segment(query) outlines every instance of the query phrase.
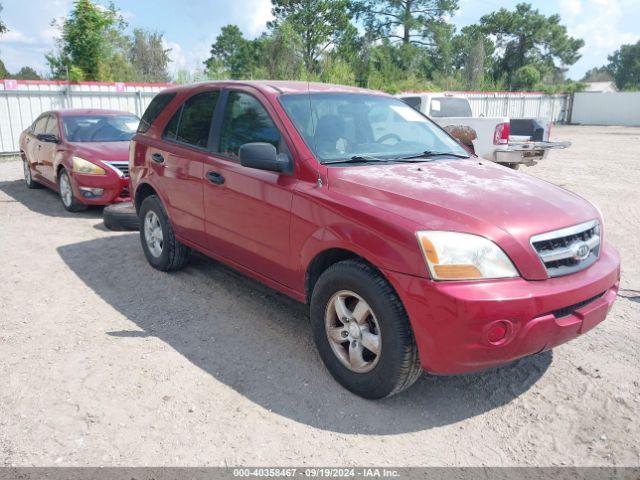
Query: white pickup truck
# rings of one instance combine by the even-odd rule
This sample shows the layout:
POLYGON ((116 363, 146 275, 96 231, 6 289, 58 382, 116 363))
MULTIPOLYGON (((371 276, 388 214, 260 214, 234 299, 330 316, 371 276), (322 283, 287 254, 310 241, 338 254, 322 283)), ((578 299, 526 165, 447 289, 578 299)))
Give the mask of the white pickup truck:
POLYGON ((467 98, 451 94, 441 93, 405 93, 396 96, 409 105, 428 116, 439 125, 447 130, 480 157, 514 168, 524 165, 531 166, 546 157, 551 149, 561 149, 569 147, 571 142, 549 142, 551 121, 542 119, 515 119, 511 120, 507 117, 473 117, 471 106, 467 98))

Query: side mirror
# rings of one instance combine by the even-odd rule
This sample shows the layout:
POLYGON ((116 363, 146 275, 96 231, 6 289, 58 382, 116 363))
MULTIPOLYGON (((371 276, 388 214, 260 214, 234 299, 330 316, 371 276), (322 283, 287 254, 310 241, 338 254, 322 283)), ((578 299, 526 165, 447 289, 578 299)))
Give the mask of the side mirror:
POLYGON ((59 137, 53 134, 38 134, 37 137, 38 140, 43 142, 54 143, 59 143, 60 139, 59 141, 59 137))
POLYGON ((287 155, 277 153, 277 149, 270 143, 256 142, 242 145, 239 150, 239 156, 241 165, 250 168, 278 172, 285 172, 289 171, 291 162, 287 155))

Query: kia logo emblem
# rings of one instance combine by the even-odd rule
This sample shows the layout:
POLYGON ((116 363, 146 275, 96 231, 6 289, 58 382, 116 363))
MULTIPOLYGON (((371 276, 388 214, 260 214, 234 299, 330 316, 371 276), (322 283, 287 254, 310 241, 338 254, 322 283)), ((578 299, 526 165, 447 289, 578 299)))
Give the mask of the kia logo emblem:
POLYGON ((589 256, 590 252, 590 248, 588 244, 584 242, 581 242, 574 246, 574 258, 577 260, 583 260, 589 256))

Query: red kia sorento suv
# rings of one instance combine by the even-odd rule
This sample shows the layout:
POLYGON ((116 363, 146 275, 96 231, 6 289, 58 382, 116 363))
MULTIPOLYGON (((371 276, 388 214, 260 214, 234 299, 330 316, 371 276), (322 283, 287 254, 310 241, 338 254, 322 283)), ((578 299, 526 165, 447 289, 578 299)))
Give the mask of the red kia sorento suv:
POLYGON ((45 186, 57 191, 65 209, 72 212, 83 210, 89 205, 105 205, 129 200, 128 156, 130 140, 138 127, 139 118, 129 113, 118 111, 90 109, 73 109, 44 112, 20 136, 20 152, 23 162, 26 187, 33 189, 45 186))
POLYGON ((156 96, 144 114, 130 148, 131 189, 141 224, 141 243, 148 262, 157 270, 170 271, 186 266, 191 249, 202 252, 287 295, 309 304, 314 341, 329 372, 346 388, 365 398, 383 398, 408 388, 424 370, 436 374, 458 374, 492 367, 550 349, 584 333, 604 320, 617 294, 620 272, 619 254, 606 240, 602 216, 592 204, 567 190, 470 155, 460 144, 430 120, 401 101, 379 92, 331 85, 266 81, 262 82, 214 82, 168 89, 156 96))

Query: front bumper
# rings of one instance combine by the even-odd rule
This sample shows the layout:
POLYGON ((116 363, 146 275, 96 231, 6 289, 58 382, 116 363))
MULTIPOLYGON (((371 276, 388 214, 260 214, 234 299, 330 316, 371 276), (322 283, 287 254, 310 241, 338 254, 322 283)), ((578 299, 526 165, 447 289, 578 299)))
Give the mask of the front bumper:
POLYGON ((384 272, 400 296, 411 321, 424 370, 436 374, 457 374, 489 368, 549 349, 568 341, 589 330, 604 320, 616 297, 620 276, 620 257, 613 247, 606 245, 596 263, 581 272, 542 281, 528 281, 521 278, 471 282, 440 282, 390 271, 384 272), (497 342, 490 342, 487 331, 497 322, 508 326, 505 338, 497 342))
POLYGON ((82 203, 90 205, 106 205, 130 200, 129 185, 129 179, 118 175, 115 173, 110 172, 106 175, 88 175, 76 173, 72 174, 72 181, 75 197, 82 203), (98 196, 88 198, 84 196, 81 187, 94 189, 96 188, 103 189, 103 193, 98 196))

